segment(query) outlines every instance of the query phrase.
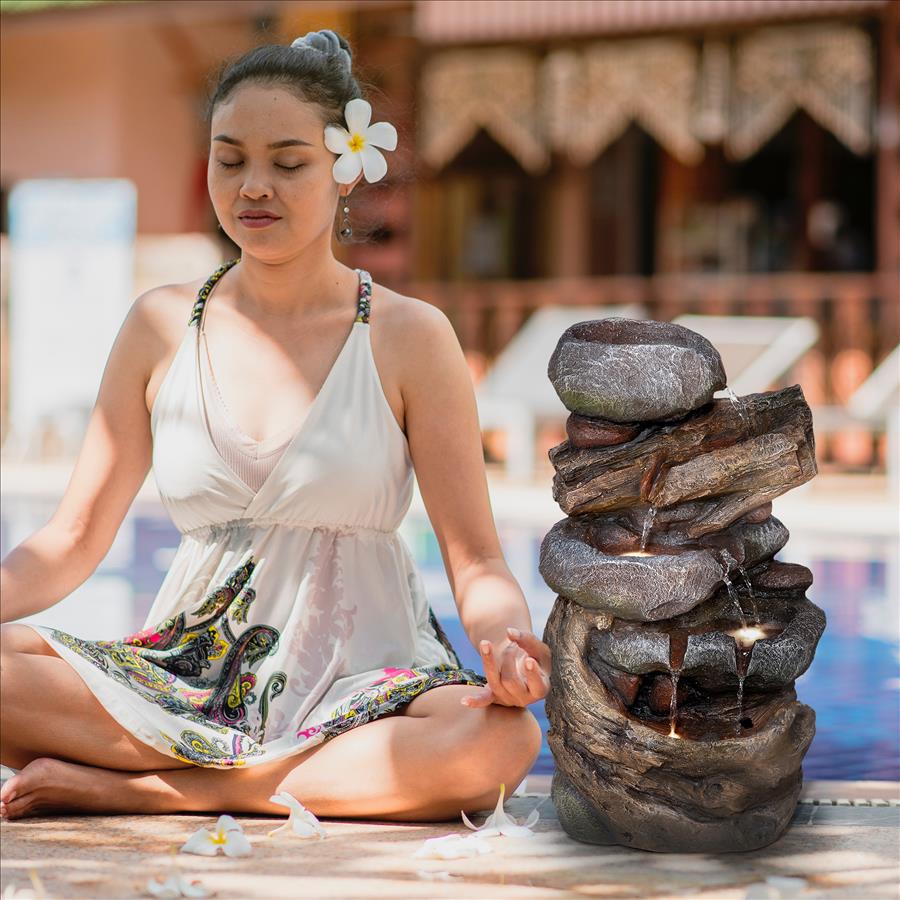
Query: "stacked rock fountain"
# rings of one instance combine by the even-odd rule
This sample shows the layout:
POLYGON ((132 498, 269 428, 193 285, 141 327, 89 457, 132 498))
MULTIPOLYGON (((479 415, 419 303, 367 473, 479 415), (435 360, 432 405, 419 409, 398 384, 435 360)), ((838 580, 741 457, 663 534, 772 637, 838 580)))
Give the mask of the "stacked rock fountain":
POLYGON ((726 851, 758 849, 776 840, 790 822, 802 786, 802 760, 814 735, 815 711, 797 700, 793 682, 808 668, 825 625, 825 614, 804 596, 813 579, 807 567, 773 560, 789 539, 787 528, 771 514, 771 500, 817 474, 811 414, 799 385, 772 392, 712 399, 727 383, 719 353, 703 336, 669 323, 612 318, 577 323, 562 333, 547 372, 563 404, 570 410, 566 440, 548 452, 555 471, 552 494, 568 517, 555 524, 542 541, 539 572, 557 596, 543 635, 554 656, 550 692, 546 700, 550 745, 557 764, 550 793, 566 833, 581 841, 663 851, 726 851))

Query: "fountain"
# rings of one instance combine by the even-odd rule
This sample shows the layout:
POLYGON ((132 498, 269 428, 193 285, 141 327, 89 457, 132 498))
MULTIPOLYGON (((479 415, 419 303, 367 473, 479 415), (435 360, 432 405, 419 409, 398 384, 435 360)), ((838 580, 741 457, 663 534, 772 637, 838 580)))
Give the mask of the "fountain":
POLYGON ((550 792, 565 831, 576 840, 662 851, 718 852, 759 849, 778 839, 791 819, 802 785, 802 761, 814 734, 815 711, 797 700, 793 682, 809 667, 825 625, 825 613, 804 596, 813 579, 806 567, 774 560, 790 535, 772 512, 771 500, 817 474, 811 414, 799 386, 737 398, 728 388, 719 353, 703 336, 669 323, 611 318, 577 323, 564 331, 549 362, 548 375, 569 414, 566 440, 548 452, 554 468, 553 497, 567 515, 549 530, 541 544, 539 572, 557 596, 542 637, 554 653, 551 686, 546 702, 549 742, 557 765, 550 792))

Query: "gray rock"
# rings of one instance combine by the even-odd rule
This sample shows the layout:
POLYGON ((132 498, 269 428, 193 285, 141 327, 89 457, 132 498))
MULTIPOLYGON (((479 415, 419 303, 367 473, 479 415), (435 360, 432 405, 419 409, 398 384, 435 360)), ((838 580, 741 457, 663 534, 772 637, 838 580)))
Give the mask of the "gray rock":
POLYGON ((824 612, 801 593, 784 592, 773 595, 754 586, 755 600, 752 605, 746 593, 736 592, 749 627, 756 623, 751 609, 756 608, 762 628, 772 636, 761 638, 745 649, 731 633, 742 627, 738 611, 725 588, 720 590, 707 602, 685 614, 659 623, 644 624, 615 620, 606 628, 594 630, 591 634, 590 650, 611 667, 632 675, 667 674, 673 669, 704 692, 736 691, 740 674, 745 675, 745 690, 779 691, 788 687, 808 669, 827 621, 824 612))
POLYGON ((647 544, 651 556, 626 556, 622 554, 639 550, 640 538, 608 519, 576 519, 571 517, 558 521, 545 535, 540 548, 539 573, 551 589, 589 608, 620 618, 641 621, 657 621, 684 613, 708 599, 723 582, 723 571, 736 572, 738 565, 753 565, 774 555, 787 541, 787 531, 777 519, 770 517, 762 523, 742 522, 706 541, 707 547, 697 541, 691 545, 669 543, 666 533, 659 533, 657 541, 647 544))
POLYGON ((548 376, 565 407, 579 415, 599 417, 618 424, 671 419, 683 416, 710 402, 715 392, 726 387, 726 377, 719 354, 710 342, 698 334, 676 324, 651 321, 638 321, 622 318, 608 318, 575 323, 563 333, 549 361, 548 376))
POLYGON ((554 660, 546 708, 550 726, 548 738, 558 768, 550 792, 562 826, 573 839, 596 844, 618 844, 661 852, 726 852, 759 849, 775 841, 789 824, 802 786, 801 762, 814 734, 814 712, 796 699, 792 690, 770 697, 769 714, 738 738, 723 729, 722 734, 701 741, 669 736, 667 732, 644 724, 621 708, 621 704, 589 667, 582 649, 588 645, 596 614, 561 597, 554 606, 543 635, 554 660))

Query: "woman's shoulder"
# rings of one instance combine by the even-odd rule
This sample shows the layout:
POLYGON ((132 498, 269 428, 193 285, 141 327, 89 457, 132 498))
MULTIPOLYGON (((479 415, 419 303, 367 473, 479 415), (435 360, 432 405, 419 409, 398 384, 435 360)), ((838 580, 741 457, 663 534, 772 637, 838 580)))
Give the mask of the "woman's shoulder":
POLYGON ((165 284, 150 288, 135 299, 123 330, 131 333, 136 356, 135 363, 141 365, 146 391, 145 395, 148 413, 152 408, 157 390, 188 328, 193 305, 205 279, 197 279, 190 282, 165 284))
POLYGON ((373 317, 378 314, 385 327, 383 330, 391 332, 396 339, 405 341, 420 335, 426 336, 436 330, 445 330, 452 327, 446 314, 437 306, 425 299, 400 293, 373 281, 371 304, 373 317))
POLYGON ((201 278, 189 282, 164 284, 150 288, 138 296, 134 302, 134 312, 148 323, 160 328, 176 328, 180 325, 187 326, 192 308, 205 279, 201 278))

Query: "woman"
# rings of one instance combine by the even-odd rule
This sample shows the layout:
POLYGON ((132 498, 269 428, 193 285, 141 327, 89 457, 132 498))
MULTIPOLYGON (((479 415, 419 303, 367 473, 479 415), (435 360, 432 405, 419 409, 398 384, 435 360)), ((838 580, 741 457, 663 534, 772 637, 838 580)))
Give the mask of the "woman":
POLYGON ((387 168, 375 145, 393 149, 397 133, 389 123, 369 124, 369 108, 352 73, 348 42, 326 29, 284 46, 258 47, 226 68, 210 101, 209 193, 222 228, 242 250, 202 282, 156 287, 136 299, 114 343, 75 470, 58 509, 47 525, 10 552, 1 565, 3 623, 46 609, 80 585, 100 563, 151 464, 164 504, 183 537, 142 631, 117 641, 84 640, 44 626, 3 625, 0 762, 20 770, 0 791, 0 814, 10 818, 63 810, 159 813, 190 811, 284 814, 268 797, 287 790, 319 816, 442 821, 495 805, 501 781, 512 788, 528 773, 541 747, 541 729, 527 706, 547 695, 551 651, 534 633, 524 598, 502 556, 489 505, 477 416, 468 370, 450 322, 436 307, 373 284, 367 272, 339 264, 330 251, 335 205, 346 212, 349 194, 362 176, 377 181, 387 168), (468 636, 482 651, 485 676, 463 667, 430 608, 406 544, 396 531, 411 501, 415 469, 468 636))

